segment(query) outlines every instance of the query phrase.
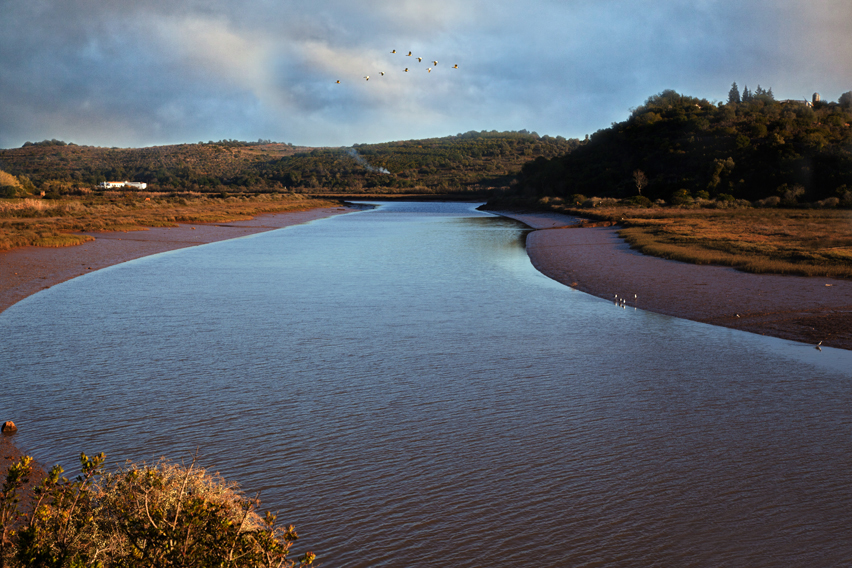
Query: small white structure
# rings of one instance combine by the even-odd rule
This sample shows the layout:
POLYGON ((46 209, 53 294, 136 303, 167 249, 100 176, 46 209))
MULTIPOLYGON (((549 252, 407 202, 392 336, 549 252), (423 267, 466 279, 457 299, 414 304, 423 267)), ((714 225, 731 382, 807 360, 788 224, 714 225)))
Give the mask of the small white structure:
POLYGON ((135 182, 123 181, 119 182, 113 181, 104 181, 97 186, 102 189, 118 188, 123 187, 127 187, 134 188, 139 190, 143 190, 147 188, 147 183, 141 182, 135 182))

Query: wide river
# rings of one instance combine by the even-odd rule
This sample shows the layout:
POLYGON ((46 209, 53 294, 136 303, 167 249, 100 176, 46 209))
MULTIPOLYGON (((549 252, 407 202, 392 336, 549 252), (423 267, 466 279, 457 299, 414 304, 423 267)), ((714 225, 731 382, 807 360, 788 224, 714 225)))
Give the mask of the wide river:
POLYGON ((395 203, 268 233, 153 256, 92 273, 33 295, 0 315, 0 419, 14 419, 22 428, 15 442, 44 462, 74 469, 79 453, 105 451, 111 464, 165 458, 189 462, 197 449, 200 463, 239 483, 301 533, 295 551, 314 550, 325 567, 500 566, 852 566, 852 353, 769 338, 650 313, 594 298, 551 281, 532 268, 524 249, 525 228, 515 222, 476 211, 473 204, 395 203))

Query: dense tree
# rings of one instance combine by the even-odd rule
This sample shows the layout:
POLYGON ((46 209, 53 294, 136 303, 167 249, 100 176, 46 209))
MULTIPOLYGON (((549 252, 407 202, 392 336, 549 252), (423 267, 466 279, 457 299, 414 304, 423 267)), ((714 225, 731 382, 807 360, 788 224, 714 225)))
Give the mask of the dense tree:
POLYGON ((728 95, 728 103, 741 103, 741 98, 740 94, 736 81, 732 85, 728 95))
MULTIPOLYGON (((631 197, 638 190, 633 173, 640 169, 647 177, 647 187, 641 187, 641 194, 652 199, 685 198, 680 190, 686 189, 693 197, 730 195, 735 199, 758 200, 787 193, 783 186, 804 189, 786 202, 811 202, 833 198, 843 199, 852 185, 852 127, 852 108, 836 103, 826 103, 811 109, 805 103, 773 101, 768 90, 760 88, 761 98, 734 105, 714 105, 705 100, 666 91, 651 97, 626 120, 599 131, 569 154, 548 160, 538 159, 523 166, 514 189, 515 194, 536 199, 547 195, 570 200, 573 195, 608 197, 631 197)), ((844 101, 852 101, 852 92, 844 101)))

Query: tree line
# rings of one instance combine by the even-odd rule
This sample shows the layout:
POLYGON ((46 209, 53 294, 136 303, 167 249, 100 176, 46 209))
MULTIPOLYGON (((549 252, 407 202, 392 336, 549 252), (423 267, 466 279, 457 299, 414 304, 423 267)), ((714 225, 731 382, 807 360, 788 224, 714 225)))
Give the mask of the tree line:
POLYGON ((670 200, 679 196, 755 200, 777 196, 791 203, 832 199, 849 202, 852 196, 852 92, 844 93, 837 102, 776 101, 770 90, 754 89, 745 101, 733 84, 728 103, 719 104, 667 90, 650 97, 625 120, 597 132, 570 153, 550 159, 539 158, 522 167, 512 194, 529 198, 552 196, 570 199, 574 195, 624 198, 640 194, 651 200, 670 200), (644 187, 638 189, 635 176, 640 170, 646 179, 644 187))

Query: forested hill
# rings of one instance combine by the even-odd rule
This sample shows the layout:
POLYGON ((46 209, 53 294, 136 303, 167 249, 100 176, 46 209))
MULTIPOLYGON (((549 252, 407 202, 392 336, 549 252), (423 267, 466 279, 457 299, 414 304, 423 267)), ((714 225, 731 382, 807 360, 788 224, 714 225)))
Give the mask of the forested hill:
POLYGON ((845 195, 852 186, 852 93, 845 93, 838 103, 773 100, 770 91, 747 101, 715 105, 703 100, 664 90, 633 111, 627 120, 597 132, 571 153, 551 159, 539 158, 524 166, 511 194, 531 200, 546 196, 570 199, 575 195, 625 198, 639 194, 652 200, 691 197, 756 200, 774 196, 809 202, 845 195), (637 186, 637 178, 646 182, 637 186))
POLYGON ((293 191, 303 193, 356 192, 379 193, 451 193, 475 191, 508 184, 523 164, 538 157, 549 158, 564 154, 579 144, 578 140, 540 136, 536 133, 483 131, 440 138, 357 145, 351 148, 307 148, 260 140, 252 143, 229 140, 214 142, 133 149, 104 148, 75 145, 56 140, 25 144, 23 148, 0 150, 0 169, 29 179, 37 189, 65 193, 92 187, 102 181, 127 181, 147 182, 151 191, 244 192, 293 191))

